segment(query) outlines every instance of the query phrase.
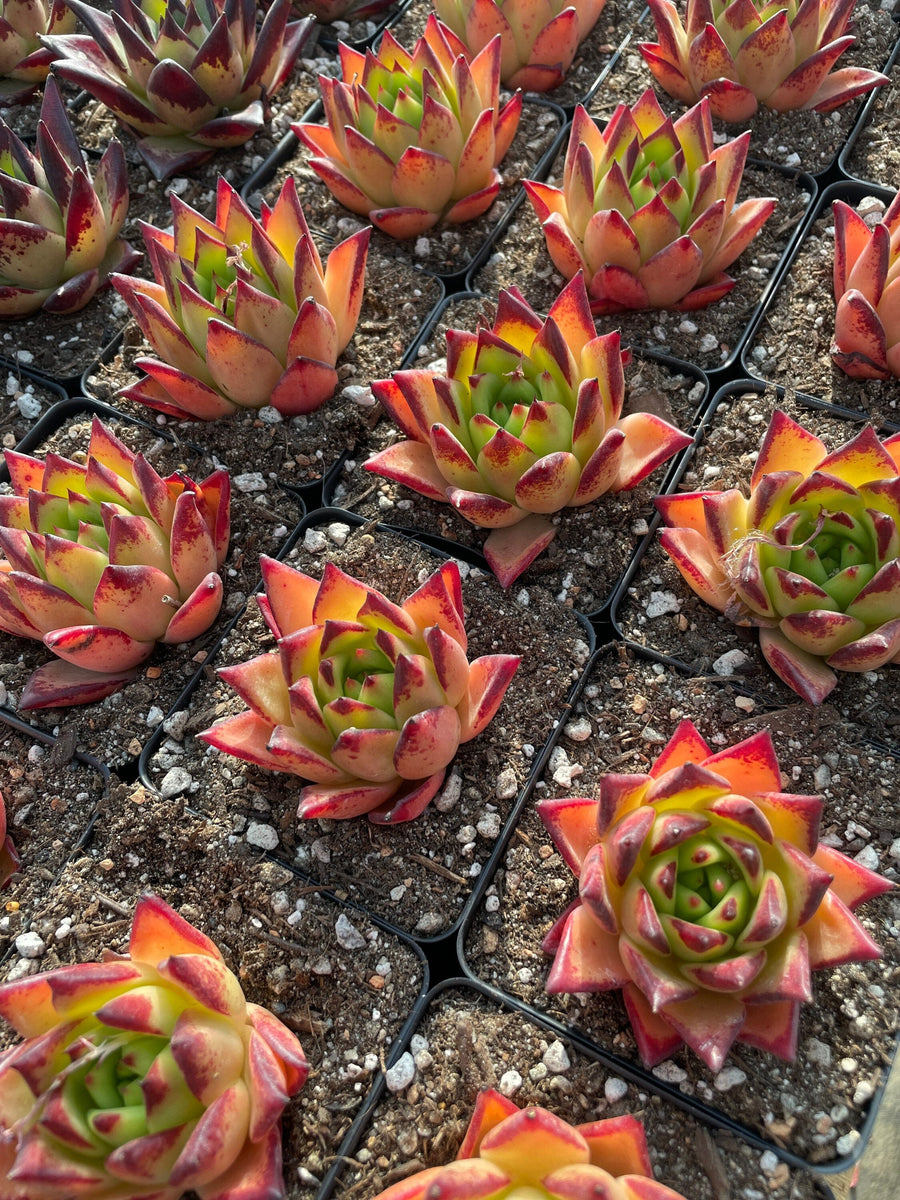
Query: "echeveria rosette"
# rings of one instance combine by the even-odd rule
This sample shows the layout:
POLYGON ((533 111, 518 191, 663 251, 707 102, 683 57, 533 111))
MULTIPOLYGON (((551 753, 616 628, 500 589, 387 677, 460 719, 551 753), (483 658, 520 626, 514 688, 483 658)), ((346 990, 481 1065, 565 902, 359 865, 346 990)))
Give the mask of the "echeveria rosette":
POLYGON ((432 14, 410 54, 387 30, 377 51, 360 52, 340 43, 342 80, 319 76, 327 124, 293 124, 293 131, 313 153, 308 163, 343 206, 368 218, 379 229, 395 238, 417 237, 441 221, 459 223, 475 219, 488 210, 499 192, 501 180, 497 167, 513 141, 521 112, 521 96, 517 93, 500 108, 500 40, 496 38, 469 62, 462 42, 432 14))
POLYGON ((535 92, 546 92, 562 84, 580 45, 592 30, 605 6, 605 0, 510 0, 434 0, 435 13, 465 44, 470 54, 478 54, 496 35, 501 37, 501 81, 505 86, 535 92))
POLYGON ((179 419, 215 420, 245 408, 276 407, 284 416, 310 413, 333 395, 338 382, 336 360, 353 336, 362 304, 370 229, 360 230, 332 249, 324 268, 304 216, 292 176, 286 180, 273 207, 263 204, 260 220, 254 217, 232 186, 219 177, 215 218, 207 219, 171 193, 173 227, 169 231, 141 224, 155 280, 115 275, 113 281, 158 357, 137 357, 135 365, 148 375, 118 394, 179 419))
POLYGON ((810 703, 819 704, 837 684, 836 671, 866 672, 900 660, 900 433, 881 442, 869 426, 829 455, 823 441, 778 410, 772 418, 751 475, 749 499, 738 489, 679 494, 655 499, 668 528, 661 533, 661 544, 690 586, 702 599, 739 624, 758 626, 761 651, 778 676, 810 703))
POLYGON ((0 1162, 6 1168, 0 1189, 3 1200, 54 1200, 74 1196, 89 1200, 177 1200, 190 1190, 204 1200, 278 1200, 283 1196, 280 1115, 307 1078, 307 1064, 298 1040, 273 1014, 248 1000, 215 944, 157 897, 145 894, 135 910, 127 956, 108 953, 102 962, 65 966, 0 985, 0 1013, 25 1040, 0 1054, 0 1162))
POLYGON ((343 819, 367 814, 370 822, 395 824, 418 817, 437 793, 460 744, 478 735, 494 717, 520 660, 517 656, 494 654, 468 661, 460 576, 456 563, 446 562, 400 605, 328 563, 320 581, 265 556, 260 559, 266 594, 256 599, 278 644, 277 651, 220 670, 219 675, 236 690, 249 709, 197 735, 220 750, 272 770, 292 773, 311 782, 300 791, 299 817, 343 819))
POLYGON ((829 111, 889 81, 886 75, 856 66, 831 71, 836 61, 856 39, 847 32, 857 0, 730 0, 687 0, 684 23, 674 0, 648 0, 659 42, 638 45, 655 79, 673 97, 688 105, 708 96, 715 116, 730 123, 751 119, 760 105, 780 113, 796 110, 829 111))
POLYGON ((719 1070, 735 1040, 791 1060, 795 1056, 800 1005, 812 999, 811 973, 815 970, 879 957, 880 951, 852 911, 861 903, 892 888, 894 884, 818 841, 822 798, 783 793, 778 762, 768 731, 761 732, 714 754, 690 720, 684 720, 646 774, 602 776, 598 798, 569 798, 540 801, 538 811, 563 857, 579 879, 579 898, 553 926, 543 947, 555 955, 546 990, 570 993, 621 989, 643 1062, 652 1067, 685 1043, 714 1071, 719 1070))
POLYGON ((53 73, 79 87, 108 107, 122 124, 137 136, 137 149, 155 177, 160 180, 208 160, 216 150, 244 145, 265 123, 265 104, 289 77, 314 26, 313 17, 289 24, 291 0, 273 0, 258 31, 256 0, 112 0, 110 12, 101 11, 80 0, 66 0, 89 33, 49 36, 42 40, 54 55, 53 73))
POLYGON ((749 145, 749 132, 715 148, 709 102, 704 99, 675 121, 665 115, 651 88, 631 108, 621 103, 602 132, 581 105, 577 107, 569 137, 562 188, 527 179, 524 184, 542 226, 552 261, 566 279, 583 270, 593 312, 603 314, 630 309, 699 309, 723 297, 736 283, 724 271, 745 249, 774 210, 776 200, 766 197, 736 202, 749 145))
POLYGON ((581 274, 566 285, 543 322, 515 287, 501 292, 493 328, 480 327, 477 332, 447 331, 447 377, 423 370, 406 370, 373 384, 373 391, 408 440, 396 443, 369 459, 364 466, 438 501, 449 501, 471 524, 491 529, 483 550, 502 586, 509 586, 553 539, 556 529, 548 517, 568 506, 584 506, 605 493, 629 489, 691 441, 689 437, 649 412, 622 416, 625 388, 619 333, 597 336, 581 274))
POLYGON ((0 888, 4 887, 10 878, 19 868, 21 861, 12 839, 7 832, 7 817, 3 794, 0 791, 0 888))
POLYGON ((377 1200, 543 1200, 685 1200, 678 1193, 655 1181, 643 1126, 634 1116, 614 1117, 574 1126, 542 1106, 519 1107, 494 1089, 481 1091, 456 1161, 424 1170, 380 1192, 377 1200))
POLYGON ((834 201, 835 253, 833 277, 836 308, 834 336, 830 355, 836 366, 853 378, 884 380, 900 376, 900 195, 898 191, 879 222, 870 227, 854 209, 842 201, 834 201))
POLYGON ((54 57, 52 52, 40 44, 40 35, 73 33, 76 25, 76 17, 64 0, 1 0, 0 5, 0 100, 5 105, 29 101, 38 87, 46 80, 54 57))
POLYGON ((28 680, 19 707, 30 708, 95 701, 118 689, 150 655, 158 642, 172 644, 194 640, 213 623, 221 607, 223 587, 219 573, 228 549, 230 482, 227 472, 219 469, 199 484, 179 472, 162 479, 142 454, 135 455, 95 417, 85 465, 48 452, 44 462, 18 452, 5 452, 13 493, 0 496, 0 629, 17 636, 40 640, 61 660, 39 668, 28 680))
POLYGON ((119 141, 112 139, 91 174, 72 130, 56 81, 49 78, 43 96, 35 144, 30 150, 0 118, 0 318, 23 317, 41 308, 50 313, 69 313, 82 309, 107 282, 112 271, 132 271, 141 255, 119 236, 128 212, 129 194, 124 153, 119 141))

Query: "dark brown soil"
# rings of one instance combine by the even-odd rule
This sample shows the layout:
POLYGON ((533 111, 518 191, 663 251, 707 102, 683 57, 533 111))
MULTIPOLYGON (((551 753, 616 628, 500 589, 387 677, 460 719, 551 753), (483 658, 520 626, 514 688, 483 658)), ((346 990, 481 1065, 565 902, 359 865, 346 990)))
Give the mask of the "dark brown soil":
MULTIPOLYGON (((853 380, 831 362, 830 347, 834 335, 835 305, 833 292, 834 224, 829 206, 815 222, 803 240, 790 268, 775 293, 762 321, 744 355, 745 364, 754 375, 845 407, 867 412, 875 422, 900 419, 896 380, 853 380)), ((873 196, 853 205, 863 212, 884 209, 873 196)))
MULTIPOLYGON (((745 704, 727 681, 714 677, 686 678, 669 667, 648 663, 614 646, 601 653, 561 743, 574 770, 569 786, 549 773, 538 786, 537 796, 597 795, 598 780, 604 772, 645 772, 683 717, 690 717, 713 747, 731 745, 763 728, 773 737, 788 792, 823 795, 825 803, 821 838, 893 879, 900 878, 900 824, 893 798, 900 783, 900 761, 865 744, 869 728, 845 722, 836 706, 745 704)), ((814 974, 815 1001, 802 1011, 797 1061, 791 1064, 741 1045, 735 1046, 720 1074, 714 1074, 684 1048, 653 1073, 812 1163, 824 1163, 852 1152, 871 1096, 893 1054, 900 1008, 897 1002, 900 896, 889 894, 858 909, 863 923, 884 949, 884 959, 814 974)), ((529 1003, 632 1063, 637 1061, 635 1044, 619 993, 549 996, 543 991, 549 964, 539 945, 555 919, 578 894, 574 879, 530 803, 517 825, 503 864, 472 924, 465 951, 468 964, 480 978, 529 1003)))
MULTIPOLYGON (((278 554, 303 514, 302 505, 268 478, 263 480, 264 490, 244 493, 234 485, 231 509, 231 544, 223 572, 225 596, 220 616, 207 633, 186 646, 158 647, 139 674, 124 690, 99 703, 73 708, 36 710, 26 716, 33 723, 50 732, 62 732, 78 750, 97 755, 110 766, 135 760, 146 740, 203 661, 211 647, 259 581, 259 553, 278 554)), ((164 476, 179 468, 199 482, 215 469, 213 461, 184 444, 173 446, 145 427, 113 422, 113 431, 134 450, 143 449, 157 471, 164 476)), ((5 693, 3 702, 14 708, 29 674, 52 657, 40 642, 0 634, 0 683, 5 693)), ((90 432, 90 417, 79 417, 68 421, 47 445, 69 458, 87 449, 90 432)))
POLYGON ((52 745, 21 733, 0 719, 0 779, 8 829, 22 861, 21 869, 11 878, 0 895, 3 911, 0 917, 0 960, 5 956, 17 935, 26 929, 36 905, 42 903, 52 882, 84 833, 105 794, 107 783, 104 774, 98 767, 73 756, 71 744, 61 740, 52 745))
POLYGON ((520 1013, 506 1010, 471 987, 454 987, 439 994, 430 1004, 412 1039, 417 1070, 412 1084, 395 1095, 387 1094, 375 1108, 338 1184, 337 1194, 349 1200, 369 1200, 388 1185, 421 1169, 449 1162, 459 1148, 478 1092, 487 1086, 498 1087, 518 1105, 539 1104, 575 1125, 630 1113, 640 1118, 645 1128, 656 1178, 689 1200, 711 1200, 768 1195, 776 1200, 803 1200, 820 1194, 812 1177, 755 1150, 726 1133, 716 1131, 631 1084, 520 1013), (558 1070, 564 1052, 569 1064, 558 1070))
POLYGON ((862 180, 878 183, 889 188, 895 188, 900 180, 900 140, 897 127, 897 86, 900 79, 900 65, 895 65, 889 73, 892 81, 890 86, 877 90, 867 122, 858 135, 851 152, 842 159, 842 164, 848 173, 862 180))
POLYGON ((421 991, 424 982, 422 962, 412 948, 359 913, 322 898, 288 872, 232 839, 223 825, 185 812, 181 803, 164 802, 138 787, 115 786, 98 820, 92 842, 67 867, 34 909, 31 927, 45 944, 41 957, 9 961, 0 975, 6 978, 75 961, 98 961, 104 949, 126 951, 130 918, 139 892, 152 889, 215 940, 230 967, 237 973, 248 999, 272 1010, 299 1036, 312 1069, 304 1089, 286 1110, 284 1125, 287 1200, 311 1200, 373 1079, 421 991))
MULTIPOLYGON (((523 660, 495 719, 482 735, 461 747, 449 773, 443 796, 413 822, 386 829, 363 820, 297 822, 296 811, 300 780, 287 774, 268 773, 195 742, 192 734, 245 707, 232 690, 209 672, 190 702, 178 741, 168 738, 149 763, 149 781, 165 791, 177 767, 191 803, 228 821, 239 840, 261 822, 278 842, 275 853, 400 927, 427 938, 443 933, 454 923, 485 862, 540 749, 562 714, 566 696, 587 658, 586 634, 573 616, 539 588, 526 608, 503 594, 492 576, 469 570, 464 579, 470 659, 485 653, 521 653, 523 660)), ((350 574, 375 585, 396 602, 404 599, 438 563, 432 555, 394 535, 373 533, 364 527, 353 533, 327 528, 322 549, 299 548, 288 560, 303 572, 318 578, 325 560, 333 560, 350 574), (342 549, 334 539, 347 539, 342 549)), ((245 660, 272 647, 253 604, 215 660, 218 665, 245 660)))
MULTIPOLYGON (((649 498, 658 490, 670 464, 664 464, 648 479, 630 491, 607 495, 586 506, 566 509, 552 518, 558 530, 555 540, 511 586, 511 593, 522 599, 534 583, 549 591, 562 603, 586 614, 599 610, 608 602, 654 512, 649 498)), ((437 533, 457 543, 481 549, 487 533, 471 525, 450 504, 440 504, 363 469, 364 458, 353 457, 344 468, 333 500, 353 511, 419 532, 437 533)), ((708 389, 703 378, 671 369, 650 358, 639 357, 626 368, 627 389, 625 411, 649 410, 683 430, 689 430, 708 389)), ((445 332, 448 327, 475 329, 482 301, 462 299, 451 303, 433 336, 420 349, 419 363, 429 368, 437 361, 444 368, 445 332)), ((370 444, 373 453, 400 436, 387 420, 375 428, 370 444)))

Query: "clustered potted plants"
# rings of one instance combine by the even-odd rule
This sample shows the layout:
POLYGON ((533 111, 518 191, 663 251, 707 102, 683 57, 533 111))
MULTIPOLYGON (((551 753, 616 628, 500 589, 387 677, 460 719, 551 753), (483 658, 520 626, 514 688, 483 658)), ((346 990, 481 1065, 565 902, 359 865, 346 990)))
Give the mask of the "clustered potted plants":
POLYGON ((829 1197, 827 1174, 854 1165, 873 1122, 900 1019, 896 679, 900 650, 900 435, 894 422, 900 359, 897 182, 877 167, 854 178, 841 151, 871 114, 882 121, 897 27, 876 2, 652 1, 649 12, 617 0, 334 3, 330 0, 5 0, 0 9, 0 348, 8 371, 0 503, 0 1200, 513 1197, 714 1200, 729 1183, 747 1196, 829 1197), (808 270, 810 250, 833 250, 825 270, 808 270))

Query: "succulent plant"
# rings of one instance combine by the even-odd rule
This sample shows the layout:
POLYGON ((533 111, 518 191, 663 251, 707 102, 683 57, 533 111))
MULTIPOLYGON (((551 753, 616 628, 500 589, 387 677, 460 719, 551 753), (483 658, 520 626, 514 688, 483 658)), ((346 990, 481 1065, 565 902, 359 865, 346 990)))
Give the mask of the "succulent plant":
POLYGON ((500 108, 500 42, 498 37, 468 63, 463 43, 431 14, 411 54, 386 30, 377 53, 339 46, 343 80, 319 76, 327 125, 297 124, 291 128, 312 152, 309 164, 344 207, 366 216, 377 228, 398 239, 423 234, 441 220, 454 223, 472 220, 486 212, 498 194, 501 180, 497 168, 513 140, 522 108, 518 93, 500 108))
POLYGON ((287 178, 272 209, 265 205, 258 221, 232 187, 219 177, 215 220, 209 221, 172 193, 173 231, 141 225, 156 281, 117 275, 112 279, 159 358, 137 357, 136 366, 148 375, 119 392, 124 397, 176 417, 212 420, 242 409, 272 405, 285 415, 309 413, 330 398, 339 382, 335 363, 353 335, 361 309, 370 229, 361 230, 333 248, 324 270, 297 197, 294 177, 287 178))
POLYGON ((898 191, 879 221, 870 227, 854 209, 842 201, 835 201, 833 206, 835 233, 834 288, 836 307, 834 339, 831 348, 832 361, 845 373, 857 379, 886 379, 900 375, 900 224, 900 195, 898 191))
POLYGON ((900 433, 881 442, 869 425, 829 455, 823 441, 777 410, 764 437, 750 480, 749 499, 738 489, 689 493, 657 498, 656 503, 667 525, 660 542, 690 586, 700 597, 738 624, 758 626, 761 651, 776 674, 806 700, 819 704, 836 685, 835 670, 866 672, 900 660, 900 433))
POLYGON ((20 859, 12 839, 7 832, 7 820, 5 804, 2 792, 0 792, 0 888, 4 887, 12 875, 19 869, 20 859))
POLYGON ((468 661, 460 576, 456 563, 446 562, 399 606, 329 563, 320 582, 263 555, 261 563, 266 596, 257 597, 262 613, 278 644, 277 651, 220 670, 219 675, 234 688, 249 708, 197 735, 216 748, 271 770, 290 772, 311 782, 300 791, 299 817, 343 819, 368 814, 370 822, 395 824, 418 816, 437 793, 459 745, 478 735, 493 718, 520 660, 500 653, 468 661))
POLYGON ((640 44, 641 52, 656 80, 673 97, 688 105, 708 96, 715 116, 730 123, 751 119, 760 104, 778 112, 811 109, 825 113, 889 81, 886 75, 858 67, 846 67, 830 73, 834 63, 856 39, 847 33, 856 0, 687 0, 684 24, 673 0, 649 0, 659 42, 640 44))
POLYGON ((58 1200, 76 1195, 87 1200, 177 1200, 189 1190, 204 1200, 283 1196, 280 1117, 290 1097, 301 1089, 307 1074, 307 1064, 297 1038, 269 1011, 246 1001, 240 985, 213 942, 154 895, 147 895, 136 906, 127 956, 111 954, 102 962, 65 966, 0 985, 0 1013, 25 1040, 0 1054, 0 1156, 8 1200, 58 1200))
POLYGON ((263 126, 266 102, 288 78, 315 23, 311 17, 289 24, 290 0, 273 0, 257 33, 256 0, 111 0, 111 14, 92 7, 83 0, 66 0, 89 33, 48 36, 42 41, 54 54, 53 71, 106 105, 121 123, 138 137, 137 148, 157 180, 206 161, 216 150, 244 144, 263 126))
POLYGON ((644 1064, 652 1067, 685 1043, 714 1071, 719 1070, 735 1040, 791 1060, 796 1052, 800 1005, 812 998, 811 971, 878 957, 881 952, 851 910, 895 886, 818 840, 821 797, 783 794, 778 762, 767 730, 714 754, 691 721, 683 720, 647 774, 603 776, 598 796, 540 801, 537 809, 564 859, 579 879, 579 898, 552 927, 543 947, 555 957, 546 985, 549 993, 621 990, 644 1064))
POLYGON ((39 85, 47 78, 54 54, 40 44, 39 35, 73 33, 76 25, 76 17, 64 0, 0 0, 0 100, 5 106, 29 100, 39 85))
POLYGON ((744 250, 773 211, 776 201, 768 197, 736 201, 749 145, 749 132, 714 149, 709 100, 703 100, 674 122, 665 116, 651 88, 631 108, 620 103, 602 133, 581 105, 576 109, 567 149, 562 188, 526 179, 524 184, 543 229, 552 261, 567 279, 583 269, 593 311, 601 314, 630 309, 662 308, 699 309, 723 297, 736 283, 724 271, 744 250))
POLYGON ((447 333, 447 378, 426 370, 405 370, 372 385, 376 395, 408 440, 395 443, 366 461, 366 468, 395 480, 434 500, 449 501, 472 524, 491 529, 483 551, 503 586, 509 586, 554 538, 556 529, 547 516, 567 507, 587 504, 603 494, 629 489, 692 440, 649 412, 622 416, 625 387, 618 332, 597 336, 580 272, 562 291, 543 322, 515 287, 501 292, 493 326, 474 333, 452 330, 447 333))
POLYGON ((447 1165, 426 1169, 386 1189, 376 1200, 504 1200, 681 1200, 685 1199, 669 1188, 655 1181, 643 1127, 634 1116, 613 1117, 575 1126, 543 1107, 531 1106, 521 1109, 494 1089, 480 1092, 458 1158, 447 1165))
POLYGON ((578 48, 594 27, 607 0, 459 0, 434 0, 435 13, 460 39, 472 55, 481 52, 497 34, 501 39, 501 80, 507 87, 545 93, 562 83, 573 61, 578 48))
POLYGON ((103 698, 130 679, 158 642, 170 644, 188 641, 202 634, 216 618, 222 601, 222 581, 218 574, 228 547, 230 482, 226 471, 218 470, 198 485, 180 472, 162 479, 141 454, 134 454, 95 417, 85 465, 48 452, 44 463, 20 452, 5 452, 13 492, 0 497, 0 630, 41 641, 62 661, 49 663, 33 673, 19 702, 22 708, 81 703, 103 698))
POLYGON ((119 235, 127 215, 129 199, 124 153, 119 142, 113 138, 96 167, 92 179, 70 124, 57 86, 52 79, 47 82, 41 106, 34 154, 0 118, 0 318, 22 317, 42 308, 47 312, 68 313, 82 309, 107 282, 110 271, 131 271, 141 256, 119 235))

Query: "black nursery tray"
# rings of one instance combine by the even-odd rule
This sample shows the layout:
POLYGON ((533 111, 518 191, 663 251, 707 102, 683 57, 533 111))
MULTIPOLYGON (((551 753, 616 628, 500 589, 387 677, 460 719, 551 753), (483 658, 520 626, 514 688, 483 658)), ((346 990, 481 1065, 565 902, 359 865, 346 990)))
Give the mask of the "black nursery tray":
MULTIPOLYGON (((484 653, 521 653, 524 659, 493 722, 483 734, 460 747, 441 793, 417 820, 387 828, 364 820, 298 822, 295 813, 301 780, 286 774, 267 772, 197 743, 191 735, 243 707, 236 694, 205 667, 179 709, 148 744, 139 763, 144 784, 166 796, 183 794, 190 804, 232 820, 235 836, 267 849, 275 859, 296 868, 317 885, 364 907, 426 945, 454 935, 464 906, 505 823, 529 791, 553 745, 563 715, 575 694, 594 643, 591 626, 547 597, 539 610, 523 608, 504 596, 490 575, 467 562, 468 555, 456 550, 462 573, 470 659, 484 653)), ((329 559, 399 602, 448 555, 339 509, 310 513, 286 562, 317 579, 329 559)), ((255 605, 251 603, 216 655, 216 666, 246 659, 272 646, 255 605)))
MULTIPOLYGON (((793 1064, 737 1043, 717 1073, 684 1048, 648 1072, 642 1065, 619 991, 549 996, 544 988, 552 959, 540 947, 545 934, 578 894, 573 872, 562 858, 533 805, 528 804, 497 849, 497 871, 485 877, 467 910, 458 945, 465 972, 541 1015, 559 1033, 589 1044, 608 1067, 649 1089, 657 1089, 701 1116, 785 1157, 791 1164, 831 1173, 845 1171, 863 1154, 896 1050, 900 956, 896 933, 900 902, 893 892, 858 907, 857 916, 882 948, 883 959, 813 973, 813 1003, 801 1007, 797 1057, 793 1064)), ((646 772, 682 719, 691 718, 713 749, 729 747, 763 729, 771 733, 788 792, 824 797, 820 838, 896 882, 900 866, 893 854, 900 828, 893 797, 900 786, 900 756, 868 741, 869 728, 862 720, 848 721, 838 706, 777 705, 752 690, 753 679, 695 672, 615 642, 599 650, 559 744, 566 756, 555 772, 552 761, 534 797, 597 796, 602 775, 646 772)))
MULTIPOLYGON (((149 797, 141 785, 114 784, 91 834, 35 903, 33 926, 44 938, 43 969, 71 962, 97 962, 105 950, 124 951, 137 895, 149 888, 211 937, 238 978, 248 1000, 275 1012, 300 1039, 310 1067, 309 1078, 284 1112, 282 1132, 286 1200, 312 1200, 321 1195, 320 1181, 341 1155, 342 1143, 378 1078, 379 1067, 408 1035, 412 1019, 429 984, 428 966, 420 949, 373 917, 323 894, 285 867, 260 857, 251 847, 235 844, 226 825, 185 811, 180 803, 149 797)), ((0 964, 0 978, 15 977, 19 960, 0 964)), ((0 1048, 10 1043, 6 1029, 0 1032, 0 1048)))

